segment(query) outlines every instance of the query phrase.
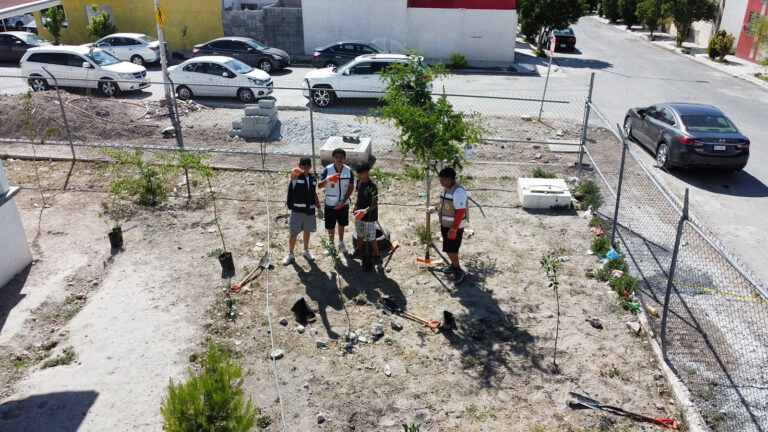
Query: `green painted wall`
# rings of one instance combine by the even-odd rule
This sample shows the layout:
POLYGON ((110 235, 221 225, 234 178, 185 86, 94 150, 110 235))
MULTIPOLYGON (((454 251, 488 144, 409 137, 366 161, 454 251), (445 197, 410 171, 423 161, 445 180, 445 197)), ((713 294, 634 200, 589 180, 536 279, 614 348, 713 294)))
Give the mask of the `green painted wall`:
MULTIPOLYGON (((190 0, 164 1, 160 0, 159 4, 166 14, 164 34, 169 50, 180 51, 191 51, 193 45, 205 42, 224 35, 222 22, 221 3, 217 0, 190 0), (186 38, 182 33, 186 27, 186 38)), ((61 31, 61 43, 77 45, 97 40, 88 34, 86 9, 95 4, 112 7, 112 17, 119 31, 141 33, 157 37, 154 15, 154 4, 152 0, 101 0, 97 2, 80 0, 61 0, 69 27, 61 31)), ((40 35, 47 39, 54 39, 42 25, 40 14, 36 12, 35 17, 40 35)))

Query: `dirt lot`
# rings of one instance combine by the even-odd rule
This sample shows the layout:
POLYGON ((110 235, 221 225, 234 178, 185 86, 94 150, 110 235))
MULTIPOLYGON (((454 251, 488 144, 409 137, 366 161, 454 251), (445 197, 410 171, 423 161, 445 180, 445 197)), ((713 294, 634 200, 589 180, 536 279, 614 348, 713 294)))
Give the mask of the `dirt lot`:
MULTIPOLYGON (((76 163, 66 191, 60 190, 71 165, 64 162, 3 161, 10 184, 24 187, 16 199, 36 261, 31 268, 0 291, 0 430, 45 430, 54 423, 62 430, 115 431, 161 430, 160 406, 169 378, 180 380, 211 341, 228 348, 243 365, 246 392, 271 423, 265 430, 283 430, 272 365, 268 317, 273 324, 275 347, 285 352, 277 364, 285 421, 290 431, 397 431, 403 423, 421 424, 421 431, 514 431, 660 430, 655 426, 593 411, 572 411, 566 404, 570 390, 602 401, 659 417, 680 416, 643 333, 636 337, 625 325, 638 319, 620 308, 616 294, 602 283, 584 276, 598 266, 594 257, 586 254, 592 234, 578 212, 529 212, 519 207, 515 178, 529 175, 534 166, 526 148, 491 149, 509 151, 511 165, 476 164, 468 169, 470 195, 484 207, 485 219, 477 208, 470 208, 472 236, 465 239, 461 255, 469 277, 458 286, 415 260, 425 252, 419 245, 408 246, 422 218, 424 184, 404 177, 400 161, 380 160, 378 165, 393 183, 381 189, 380 221, 404 247, 395 254, 387 271, 363 272, 359 261, 344 259, 336 266, 322 252, 319 233, 312 237, 314 264, 299 257, 292 267, 279 264, 288 246, 283 176, 255 172, 221 171, 215 186, 221 193, 222 227, 241 279, 270 248, 275 266, 269 273, 269 318, 266 306, 266 278, 262 276, 245 292, 233 294, 238 313, 229 320, 225 289, 231 281, 221 278, 219 263, 208 253, 220 246, 204 190, 195 188, 192 201, 176 195, 154 210, 138 208, 124 225, 125 248, 110 254, 106 233, 109 228, 97 216, 109 180, 92 164, 76 163), (375 302, 388 295, 417 315, 437 320, 445 309, 457 316, 457 331, 435 334, 407 320, 397 332, 375 302), (551 367, 556 320, 555 298, 538 263, 543 253, 569 257, 560 273, 562 318, 558 354, 559 374, 551 367), (319 314, 300 334, 289 308, 302 296, 319 314), (369 328, 382 319, 385 337, 374 341, 369 328), (344 335, 351 330, 368 339, 348 347, 344 335), (35 182, 36 164, 46 192, 44 205, 35 182), (600 318, 604 329, 593 328, 587 319, 600 318), (266 218, 266 181, 269 186, 270 218, 266 218), (61 365, 44 368, 45 362, 59 358, 61 365), (289 318, 286 327, 277 323, 281 317, 289 318), (318 425, 319 412, 327 419, 318 425)), ((542 150, 547 169, 564 178, 572 175, 558 157, 542 150)))

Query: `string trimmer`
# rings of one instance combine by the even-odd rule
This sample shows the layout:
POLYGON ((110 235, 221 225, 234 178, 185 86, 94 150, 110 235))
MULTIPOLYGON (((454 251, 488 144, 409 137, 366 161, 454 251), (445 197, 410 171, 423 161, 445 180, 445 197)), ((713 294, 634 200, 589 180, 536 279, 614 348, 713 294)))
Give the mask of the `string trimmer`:
POLYGON ((664 419, 656 418, 628 411, 621 408, 609 405, 605 405, 595 400, 573 392, 569 392, 570 395, 576 399, 568 401, 569 408, 575 409, 580 409, 585 408, 604 411, 617 415, 628 417, 637 420, 658 424, 666 428, 678 430, 678 424, 677 420, 670 418, 664 419))
POLYGON ((247 284, 256 278, 266 269, 270 266, 271 262, 271 254, 268 253, 263 256, 259 262, 257 267, 251 272, 239 283, 231 287, 232 290, 238 292, 247 284))
POLYGON ((398 315, 402 317, 424 325, 431 329, 435 333, 442 331, 454 330, 456 326, 453 314, 447 311, 443 311, 443 321, 430 321, 417 316, 406 311, 400 308, 394 300, 388 297, 379 299, 378 303, 386 312, 398 315))

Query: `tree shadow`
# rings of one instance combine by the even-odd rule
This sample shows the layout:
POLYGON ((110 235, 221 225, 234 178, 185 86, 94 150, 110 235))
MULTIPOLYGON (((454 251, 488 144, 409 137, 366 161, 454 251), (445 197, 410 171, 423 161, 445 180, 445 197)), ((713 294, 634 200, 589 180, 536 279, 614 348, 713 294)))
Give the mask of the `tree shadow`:
POLYGON ((98 396, 96 391, 73 391, 33 395, 21 400, 8 401, 0 405, 0 431, 36 431, 59 432, 74 432, 79 429, 86 415, 98 396))
MULTIPOLYGON (((493 295, 493 291, 486 287, 487 278, 500 274, 496 259, 485 257, 466 261, 464 265, 467 272, 465 280, 449 289, 450 296, 458 299, 459 303, 467 309, 468 313, 464 315, 455 315, 457 330, 442 333, 452 346, 459 350, 462 356, 462 363, 466 368, 475 359, 482 367, 477 376, 484 386, 491 387, 502 380, 505 374, 522 375, 529 367, 539 370, 545 370, 539 362, 539 356, 533 349, 534 336, 527 331, 520 329, 516 316, 503 310, 493 295), (513 363, 509 361, 509 354, 526 359, 521 363, 513 363)), ((447 286, 436 272, 431 272, 443 285, 447 286)))
POLYGON ((0 287, 0 333, 1 333, 5 323, 13 308, 22 301, 26 294, 20 294, 31 271, 32 264, 25 267, 22 271, 17 274, 7 283, 2 287, 0 287))
POLYGON ((317 311, 326 330, 328 337, 335 340, 339 338, 339 334, 332 330, 328 317, 327 309, 331 308, 338 311, 344 308, 343 302, 337 284, 337 273, 332 271, 330 277, 318 267, 314 261, 309 261, 310 270, 306 271, 294 261, 292 264, 306 290, 307 294, 311 300, 317 303, 318 311, 317 311))

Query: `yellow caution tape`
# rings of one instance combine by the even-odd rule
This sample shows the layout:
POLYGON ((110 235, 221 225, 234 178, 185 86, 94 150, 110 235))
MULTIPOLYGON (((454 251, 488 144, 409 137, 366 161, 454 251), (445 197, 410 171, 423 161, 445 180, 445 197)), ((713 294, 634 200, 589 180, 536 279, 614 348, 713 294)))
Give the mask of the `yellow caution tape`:
MULTIPOLYGON (((762 303, 768 303, 768 301, 760 298, 756 298, 728 292, 699 286, 675 281, 672 282, 676 284, 712 293, 730 296, 750 301, 762 303)), ((653 279, 665 282, 668 282, 668 279, 652 278, 653 279)))

